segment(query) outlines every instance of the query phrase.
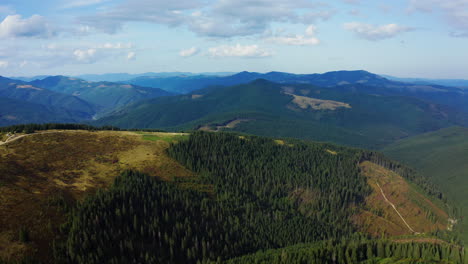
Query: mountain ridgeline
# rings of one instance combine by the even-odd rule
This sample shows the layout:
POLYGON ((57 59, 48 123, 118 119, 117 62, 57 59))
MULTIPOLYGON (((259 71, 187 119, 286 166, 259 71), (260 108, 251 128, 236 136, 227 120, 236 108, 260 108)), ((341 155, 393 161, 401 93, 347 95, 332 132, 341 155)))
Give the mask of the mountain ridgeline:
POLYGON ((70 122, 78 122, 89 121, 99 116, 123 106, 136 101, 162 96, 169 96, 174 94, 155 88, 148 88, 125 84, 121 84, 106 82, 90 82, 78 79, 61 76, 50 76, 43 79, 29 82, 0 77, 0 99, 3 103, 0 106, 0 125, 4 126, 16 124, 61 122, 65 123, 70 122))
POLYGON ((105 111, 111 110, 139 100, 152 98, 162 96, 168 96, 174 94, 157 88, 149 88, 138 86, 108 82, 91 82, 75 78, 60 76, 54 76, 39 80, 32 81, 31 84, 40 87, 53 91, 76 96, 93 104, 96 105, 105 111))
MULTIPOLYGON (((91 119, 97 109, 93 104, 74 96, 55 92, 47 89, 41 88, 25 82, 0 77, 0 98, 5 99, 16 100, 10 102, 11 105, 14 101, 16 106, 8 110, 22 112, 28 111, 33 112, 37 109, 42 113, 44 108, 48 107, 52 113, 57 113, 58 117, 54 117, 55 119, 60 119, 59 111, 68 111, 69 115, 68 120, 72 119, 77 120, 91 119), (21 102, 25 102, 25 107, 22 106, 21 102), (38 106, 36 105, 41 105, 42 109, 38 106)), ((14 120, 15 115, 13 111, 10 115, 10 120, 14 120)), ((5 111, 1 111, 0 115, 2 115, 1 119, 5 119, 4 115, 5 111)), ((31 118, 30 122, 38 120, 38 119, 31 118)), ((6 111, 6 106, 2 106, 6 111)), ((27 118, 24 114, 22 117, 27 118)))
MULTIPOLYGON (((10 101, 1 107, 0 126, 25 123, 74 122, 91 122, 95 119, 97 125, 111 125, 127 128, 144 128, 174 130, 230 130, 267 136, 292 137, 332 142, 354 146, 378 149, 399 139, 455 125, 466 126, 468 122, 468 91, 460 88, 393 81, 365 71, 338 71, 321 74, 294 74, 278 72, 262 73, 244 72, 231 75, 199 75, 184 73, 153 73, 120 83, 87 81, 76 78, 60 76, 50 76, 43 79, 26 82, 4 78, 0 80, 0 98, 10 101), (36 113, 42 113, 42 121, 36 113)), ((112 80, 132 75, 109 75, 112 80)), ((90 76, 99 79, 106 76, 90 76)))
POLYGON ((227 87, 212 87, 196 91, 190 94, 152 99, 129 105, 97 121, 98 125, 112 125, 127 128, 159 128, 171 130, 189 130, 193 129, 214 130, 231 130, 260 135, 280 137, 291 137, 333 142, 359 147, 378 148, 401 138, 454 125, 468 125, 468 115, 452 108, 412 97, 373 94, 348 87, 329 87, 325 88, 304 84, 280 84, 261 79, 245 84, 227 87))
MULTIPOLYGON (((132 171, 127 171, 116 178, 112 187, 89 197, 70 212, 69 220, 61 228, 61 239, 56 240, 54 254, 57 261, 65 263, 288 263, 392 263, 402 260, 409 261, 404 263, 463 263, 465 253, 457 243, 444 242, 448 238, 454 241, 454 234, 437 228, 425 234, 413 235, 407 230, 405 239, 392 238, 392 233, 385 233, 374 236, 365 233, 353 219, 360 210, 367 210, 364 201, 374 191, 360 170, 359 164, 363 162, 377 162, 391 170, 404 171, 402 166, 383 157, 370 152, 324 144, 308 143, 296 140, 276 140, 232 134, 196 132, 188 139, 172 145, 167 149, 167 154, 197 174, 196 178, 175 177, 168 182, 132 171), (211 186, 200 190, 198 186, 211 186)), ((428 191, 419 194, 439 201, 436 188, 425 185, 428 191)), ((407 181, 417 182, 417 175, 403 174, 407 181)), ((420 219, 429 216, 425 214, 417 214, 420 219)), ((420 204, 423 212, 430 209, 420 204)), ((389 217, 381 213, 382 218, 389 217)))
POLYGON ((228 76, 214 76, 198 75, 162 77, 155 76, 143 77, 139 77, 125 82, 127 83, 151 87, 157 87, 171 92, 182 93, 189 93, 210 86, 229 86, 248 83, 257 79, 263 79, 278 83, 287 84, 309 84, 322 87, 338 87, 341 89, 357 91, 371 94, 414 97, 438 104, 446 105, 468 113, 468 93, 466 89, 444 86, 435 84, 423 83, 402 82, 388 79, 378 75, 361 70, 357 71, 337 71, 320 74, 295 74, 280 72, 271 72, 263 74, 252 72, 243 72, 228 76))

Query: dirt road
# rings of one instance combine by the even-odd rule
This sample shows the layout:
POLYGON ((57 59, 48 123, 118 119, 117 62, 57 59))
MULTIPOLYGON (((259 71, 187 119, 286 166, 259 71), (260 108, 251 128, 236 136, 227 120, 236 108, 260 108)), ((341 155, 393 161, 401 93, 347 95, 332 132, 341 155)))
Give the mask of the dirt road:
POLYGON ((386 195, 384 194, 383 190, 380 186, 379 183, 376 183, 380 190, 383 197, 388 204, 393 207, 393 208, 402 220, 406 226, 407 226, 409 230, 415 234, 421 234, 415 231, 411 227, 406 221, 404 218, 397 209, 395 205, 387 199, 386 195))

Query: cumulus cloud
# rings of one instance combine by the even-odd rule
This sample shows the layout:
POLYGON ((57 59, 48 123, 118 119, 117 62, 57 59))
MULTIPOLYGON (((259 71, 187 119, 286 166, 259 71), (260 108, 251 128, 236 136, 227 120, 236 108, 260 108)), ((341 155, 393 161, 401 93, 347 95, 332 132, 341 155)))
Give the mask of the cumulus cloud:
POLYGON ((249 35, 260 34, 269 28, 270 24, 275 22, 282 23, 286 22, 308 24, 314 22, 319 19, 325 20, 331 17, 334 13, 328 6, 304 0, 291 1, 289 0, 220 0, 206 12, 201 12, 190 21, 190 28, 194 31, 202 35, 218 37, 245 36, 249 35))
POLYGON ((79 18, 79 22, 86 26, 94 28, 109 33, 115 33, 127 22, 145 22, 175 26, 185 26, 192 31, 200 35, 212 37, 222 37, 245 36, 263 33, 273 22, 283 23, 287 22, 294 23, 310 24, 316 21, 328 19, 336 12, 326 4, 302 0, 293 1, 287 0, 217 0, 213 1, 191 0, 180 0, 176 1, 168 0, 127 0, 123 3, 98 14, 79 18))
POLYGON ((9 62, 8 61, 0 60, 0 68, 7 68, 9 66, 9 62))
POLYGON ((9 38, 26 37, 30 37, 45 38, 53 36, 55 32, 44 17, 38 15, 34 15, 29 18, 25 18, 23 19, 21 15, 8 15, 0 24, 0 38, 9 38))
POLYGON ((316 45, 320 44, 320 40, 315 36, 317 28, 314 25, 310 25, 305 31, 305 35, 284 35, 278 34, 275 36, 271 36, 273 37, 266 38, 266 41, 279 44, 286 45, 304 46, 307 45, 316 45))
POLYGON ((136 53, 132 51, 128 53, 127 56, 127 60, 131 61, 129 60, 135 60, 136 58, 136 53))
POLYGON ((215 47, 209 48, 208 52, 209 56, 214 57, 236 57, 259 58, 272 56, 272 52, 261 48, 257 45, 243 45, 238 44, 231 46, 227 45, 223 45, 215 47))
POLYGON ((452 33, 451 36, 462 37, 468 37, 468 0, 410 0, 410 4, 408 10, 411 12, 419 11, 420 12, 435 12, 433 13, 441 12, 443 17, 448 23, 461 32, 462 33, 452 33))
POLYGON ((190 57, 196 55, 199 51, 199 49, 195 47, 192 47, 188 49, 184 49, 179 52, 179 55, 182 57, 190 57))
POLYGON ((405 32, 412 31, 412 28, 395 24, 380 25, 375 25, 357 22, 350 22, 343 25, 344 29, 355 33, 359 37, 365 39, 374 41, 386 39, 394 37, 400 34, 405 32))
POLYGON ((89 48, 91 49, 77 49, 73 52, 74 58, 75 56, 76 61, 83 63, 92 63, 96 61, 97 50, 93 48, 89 48))
POLYGON ((204 5, 201 0, 180 0, 176 1, 168 0, 127 0, 122 3, 97 14, 80 17, 77 21, 85 26, 99 30, 108 33, 115 33, 122 28, 123 24, 127 22, 147 22, 172 26, 178 26, 183 24, 186 20, 186 15, 182 12, 188 10, 193 10, 197 8, 202 8, 204 5))

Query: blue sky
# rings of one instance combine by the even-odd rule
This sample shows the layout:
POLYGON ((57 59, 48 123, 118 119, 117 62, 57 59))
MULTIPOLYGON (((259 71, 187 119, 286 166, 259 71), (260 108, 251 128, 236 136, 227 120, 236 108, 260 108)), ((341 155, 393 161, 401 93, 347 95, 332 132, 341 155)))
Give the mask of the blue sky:
POLYGON ((79 0, 0 0, 0 76, 26 76, 48 74, 76 75, 90 73, 126 72, 130 73, 187 71, 194 72, 280 71, 304 73, 362 69, 376 73, 407 77, 444 78, 468 78, 468 0, 371 0, 340 0, 322 1, 300 0, 79 0))

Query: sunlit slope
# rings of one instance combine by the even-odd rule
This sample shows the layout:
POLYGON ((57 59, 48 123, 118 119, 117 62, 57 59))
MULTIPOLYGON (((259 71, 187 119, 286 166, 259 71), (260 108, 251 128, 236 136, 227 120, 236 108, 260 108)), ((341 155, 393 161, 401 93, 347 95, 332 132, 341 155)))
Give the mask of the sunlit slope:
POLYGON ((61 131, 42 131, 37 134, 29 135, 19 139, 0 146, 0 259, 39 254, 47 259, 50 254, 50 244, 59 225, 65 220, 61 209, 64 204, 73 204, 73 200, 79 200, 101 188, 107 188, 119 173, 127 169, 136 169, 164 179, 171 180, 174 176, 190 178, 193 174, 165 155, 164 151, 169 145, 173 138, 181 139, 185 136, 178 134, 156 133, 111 132, 61 131), (26 244, 18 242, 18 232, 23 227, 28 227, 29 236, 32 241, 26 244), (150 140, 155 138, 165 140, 150 140))
POLYGON ((372 193, 365 199, 365 205, 356 219, 356 221, 364 231, 378 236, 384 234, 388 236, 413 234, 416 235, 425 234, 439 230, 451 229, 449 218, 442 204, 433 202, 415 185, 410 183, 395 172, 371 162, 365 160, 360 166, 363 174, 367 179, 368 183, 372 188, 372 193))
MULTIPOLYGON (((468 185, 468 129, 460 127, 453 127, 413 137, 399 141, 383 149, 384 153, 396 160, 403 162, 419 170, 426 175, 444 191, 449 198, 457 203, 462 209, 466 218, 468 215, 468 195, 466 188, 468 185)), ((464 222, 464 233, 468 230, 468 223, 464 222)), ((468 240, 468 234, 465 234, 465 240, 468 240)))

